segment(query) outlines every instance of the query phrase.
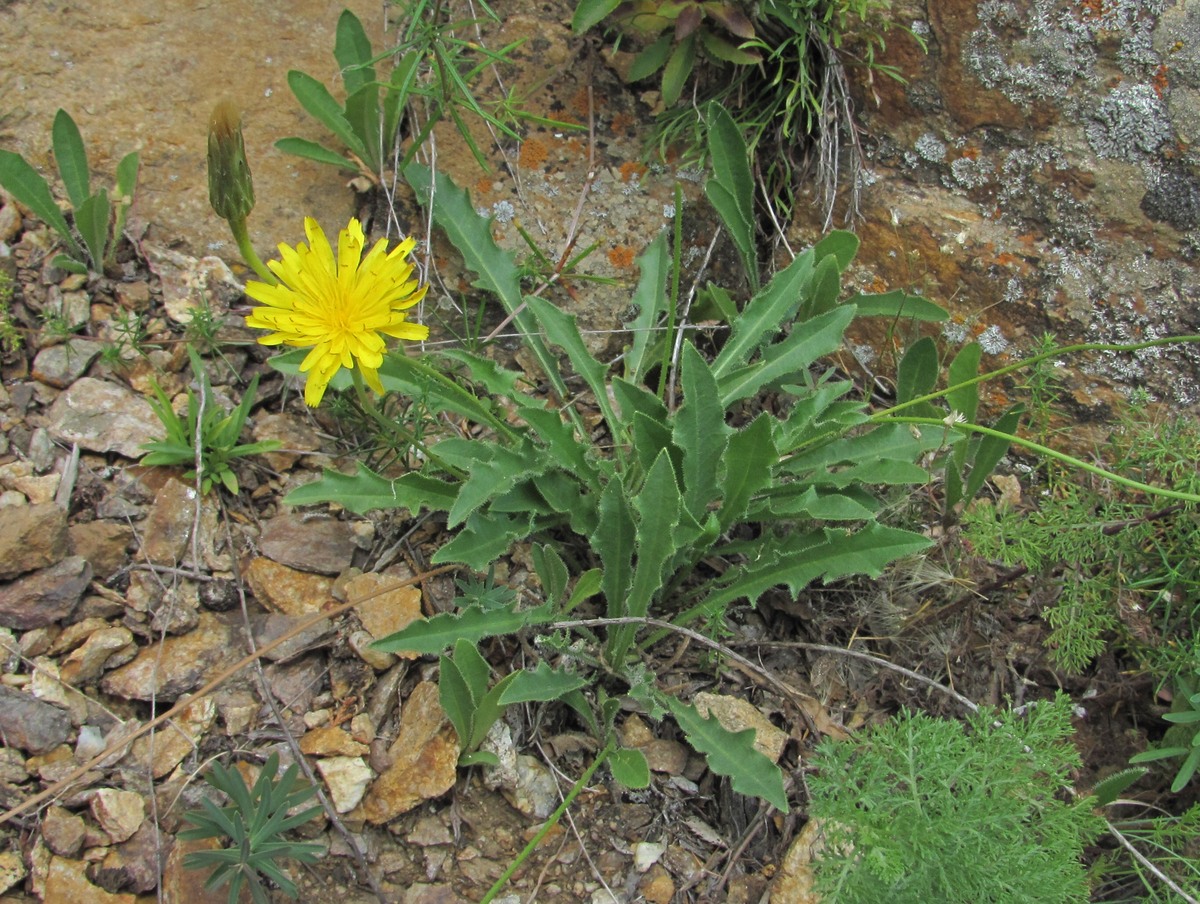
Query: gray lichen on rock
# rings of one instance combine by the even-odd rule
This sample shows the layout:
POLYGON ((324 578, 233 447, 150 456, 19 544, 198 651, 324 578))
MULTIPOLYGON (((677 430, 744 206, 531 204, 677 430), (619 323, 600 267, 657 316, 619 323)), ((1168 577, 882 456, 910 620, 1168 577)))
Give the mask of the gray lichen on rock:
POLYGON ((1162 100, 1151 85, 1123 82, 1115 87, 1093 112, 1086 127, 1088 142, 1098 156, 1136 162, 1156 154, 1163 144, 1172 138, 1172 127, 1162 100))

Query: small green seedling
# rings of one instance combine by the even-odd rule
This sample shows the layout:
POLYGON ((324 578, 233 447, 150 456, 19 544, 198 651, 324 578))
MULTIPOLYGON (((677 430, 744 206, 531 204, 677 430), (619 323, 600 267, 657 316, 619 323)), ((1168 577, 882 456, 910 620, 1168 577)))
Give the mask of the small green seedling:
MULTIPOLYGON (((195 466, 198 453, 202 493, 207 493, 214 484, 220 484, 235 495, 239 490, 238 480, 231 467, 233 459, 278 449, 280 441, 272 440, 241 444, 239 438, 254 401, 258 384, 257 375, 252 379, 240 404, 231 413, 211 403, 212 393, 209 378, 199 357, 190 347, 188 351, 194 375, 201 388, 200 395, 189 387, 187 391, 188 411, 186 420, 174 412, 170 400, 157 384, 153 384, 155 397, 150 404, 166 430, 164 439, 143 445, 148 453, 140 462, 145 465, 177 466, 191 464, 195 466), (201 398, 207 402, 201 410, 201 398)), ((196 470, 191 470, 184 476, 195 480, 196 470)))
POLYGON ((206 777, 208 783, 228 796, 230 803, 222 808, 204 798, 201 809, 184 812, 183 819, 196 827, 179 832, 177 837, 183 840, 226 839, 230 845, 221 849, 188 853, 183 860, 185 868, 213 870, 205 884, 206 889, 213 890, 229 883, 228 903, 236 904, 243 886, 248 887, 255 904, 268 904, 269 898, 263 879, 269 879, 293 900, 299 896, 296 886, 280 869, 278 861, 287 858, 307 863, 315 861, 323 848, 319 844, 281 840, 283 833, 308 821, 323 809, 315 805, 289 816, 289 812, 310 799, 317 792, 313 786, 295 788, 299 768, 293 763, 276 779, 279 763, 278 753, 272 753, 265 763, 253 788, 248 788, 240 772, 215 762, 206 777))
POLYGON ((1145 751, 1130 758, 1131 765, 1171 758, 1183 758, 1171 787, 1172 793, 1178 793, 1186 786, 1200 767, 1200 696, 1193 683, 1183 676, 1177 676, 1174 682, 1175 694, 1171 712, 1164 714, 1163 719, 1174 724, 1164 735, 1164 746, 1145 751))
POLYGON ((60 175, 73 211, 73 228, 58 208, 46 180, 18 153, 0 149, 0 186, 58 233, 68 252, 57 256, 52 263, 72 273, 101 272, 112 260, 136 186, 140 156, 135 152, 128 154, 117 164, 115 188, 111 197, 105 188, 92 192, 87 155, 79 129, 69 114, 60 108, 53 124, 53 149, 60 175))

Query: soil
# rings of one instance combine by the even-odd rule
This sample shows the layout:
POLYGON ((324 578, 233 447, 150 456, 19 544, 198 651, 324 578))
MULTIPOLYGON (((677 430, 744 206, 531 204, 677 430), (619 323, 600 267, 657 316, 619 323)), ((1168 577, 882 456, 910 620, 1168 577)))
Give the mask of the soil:
MULTIPOLYGON (((1054 670, 1044 646, 1047 630, 1038 613, 1056 594, 1052 579, 1009 572, 972 556, 954 531, 929 528, 939 545, 921 562, 901 563, 879 582, 849 582, 809 590, 798 599, 771 593, 755 611, 736 612, 727 646, 820 703, 821 719, 801 718, 767 683, 726 665, 716 667, 702 649, 675 638, 654 647, 650 664, 662 683, 687 696, 706 690, 750 701, 788 737, 781 761, 794 807, 786 817, 735 794, 692 754, 662 768, 645 792, 628 792, 598 774, 504 889, 509 901, 760 901, 805 820, 804 776, 808 754, 823 732, 855 731, 906 706, 953 719, 963 714, 954 698, 887 668, 803 648, 797 644, 822 644, 871 652, 986 704, 1024 703, 1065 691, 1080 705, 1076 741, 1086 764, 1075 780, 1081 790, 1126 764, 1158 722, 1153 688, 1113 654, 1101 658, 1081 677, 1054 670), (651 866, 643 861, 654 844, 664 847, 651 866)), ((86 292, 88 314, 72 335, 113 343, 116 315, 135 309, 146 328, 139 345, 149 353, 117 364, 99 359, 74 379, 94 378, 147 392, 151 375, 178 393, 189 380, 184 345, 193 334, 165 306, 169 293, 138 236, 122 246, 118 263, 106 276, 80 282, 49 266, 50 236, 28 217, 8 235, 16 291, 9 310, 25 341, 3 354, 5 451, 0 466, 32 459, 37 431, 54 427, 50 406, 70 385, 52 386, 39 377, 37 355, 66 341, 46 317, 66 294, 86 292)), ((378 828, 351 813, 337 818, 363 850, 367 875, 327 821, 301 831, 330 841, 331 854, 312 866, 290 865, 302 900, 441 902, 478 900, 545 821, 517 810, 503 793, 485 787, 481 769, 460 769, 455 785, 378 828)), ((262 375, 252 423, 280 414, 319 438, 287 467, 250 458, 236 465, 242 493, 225 497, 218 516, 233 538, 226 552, 237 561, 256 554, 264 527, 285 512, 281 496, 323 464, 344 465, 355 458, 355 425, 324 410, 311 412, 264 362, 268 354, 240 324, 246 301, 235 297, 226 310, 218 306, 220 349, 235 365, 224 370, 210 353, 215 390, 236 401, 245 379, 262 375)), ((118 452, 86 453, 66 505, 71 526, 104 523, 132 527, 116 570, 94 574, 88 598, 114 599, 121 605, 97 616, 109 627, 128 626, 140 650, 156 641, 161 626, 128 605, 142 553, 144 518, 156 509, 150 500, 124 514, 107 505, 134 481, 148 501, 178 472, 142 468, 118 452)), ((154 784, 132 769, 106 764, 91 782, 123 785, 144 795, 160 834, 158 851, 173 882, 182 874, 165 858, 183 806, 198 796, 195 774, 217 755, 258 762, 288 733, 304 733, 304 712, 286 708, 280 722, 248 668, 231 685, 254 697, 254 715, 240 732, 207 729, 183 764, 154 784)), ((133 900, 134 881, 103 878, 98 866, 118 843, 99 829, 84 785, 75 785, 57 804, 84 817, 85 840, 68 855, 61 837, 46 841, 46 802, 0 827, 0 840, 30 868, 5 901, 49 900, 50 856, 87 862, 97 900, 133 900)), ((348 648, 358 622, 340 615, 310 649, 318 666, 308 699, 313 709, 335 709, 329 724, 347 724, 366 707, 385 670, 365 668, 348 648)), ((594 757, 595 747, 559 708, 512 708, 508 721, 518 749, 535 757, 563 796, 594 757)), ((354 566, 367 573, 402 559, 419 572, 449 535, 439 523, 373 516, 368 540, 354 553, 354 566)), ((79 737, 74 733, 52 751, 20 758, 30 775, 0 777, 5 805, 17 805, 61 776, 46 758, 77 762, 79 737)), ((267 612, 238 571, 195 563, 200 581, 225 580, 223 595, 202 597, 199 611, 222 613, 244 593, 252 619, 267 612)), ((48 648, 84 616, 81 608, 60 619, 14 635, 24 659, 5 669, 11 685, 24 687, 31 672, 31 631, 44 631, 48 648)), ((410 662, 377 726, 394 726, 413 687, 436 676, 435 660, 410 662)), ((154 714, 149 704, 105 692, 95 679, 79 688, 98 706, 125 719, 145 721, 154 714)), ((654 744, 678 753, 683 740, 671 722, 646 723, 654 744)), ((499 668, 532 650, 497 640, 481 650, 499 668)), ((422 604, 427 612, 446 604, 454 589, 445 578, 424 585, 422 604)), ((496 571, 516 584, 528 577, 527 549, 519 548, 496 571)), ((1139 800, 1167 803, 1161 774, 1136 786, 1139 800)), ((935 500, 917 497, 910 505, 914 523, 937 523, 935 500)), ((381 223, 381 195, 357 199, 381 223)), ((70 447, 58 444, 49 473, 60 473, 70 447)), ((67 651, 49 655, 49 664, 65 667, 67 651)), ((631 732, 638 721, 631 704, 623 719, 631 732)), ((154 898, 154 887, 140 887, 140 901, 154 898)), ((227 624, 243 629, 235 610, 227 624)))

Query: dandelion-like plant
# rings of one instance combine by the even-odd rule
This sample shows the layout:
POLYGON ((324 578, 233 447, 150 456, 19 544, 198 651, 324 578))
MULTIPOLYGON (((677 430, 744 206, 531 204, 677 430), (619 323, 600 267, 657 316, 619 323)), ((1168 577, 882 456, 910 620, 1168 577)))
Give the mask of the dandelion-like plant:
POLYGON ((414 268, 408 257, 416 242, 410 237, 388 252, 386 239, 379 239, 363 257, 365 238, 360 222, 355 218, 339 233, 337 255, 314 218, 304 219, 308 245, 279 246, 281 260, 268 263, 279 284, 248 282, 245 293, 260 303, 247 318, 247 326, 272 331, 258 341, 265 345, 285 345, 311 349, 299 368, 306 374, 305 401, 311 407, 319 404, 332 377, 342 368, 350 369, 357 387, 362 379, 379 395, 384 391, 377 374, 386 349, 384 336, 417 342, 429 337, 428 327, 408 321, 406 311, 420 301, 428 290, 414 275, 414 268))

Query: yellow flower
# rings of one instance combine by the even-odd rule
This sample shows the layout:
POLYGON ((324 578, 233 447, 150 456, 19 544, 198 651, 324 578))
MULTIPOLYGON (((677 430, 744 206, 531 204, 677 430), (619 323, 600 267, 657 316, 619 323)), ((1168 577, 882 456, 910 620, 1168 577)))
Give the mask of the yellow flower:
POLYGON ((261 344, 312 347, 299 369, 308 374, 304 398, 309 407, 318 405, 332 376, 341 368, 359 368, 367 384, 378 393, 384 392, 377 373, 385 350, 384 335, 417 342, 429 337, 428 327, 407 321, 405 311, 423 298, 429 286, 420 285, 408 256, 416 242, 410 237, 388 252, 386 239, 378 240, 363 259, 364 234, 357 218, 339 233, 336 260, 325 234, 313 218, 305 218, 305 230, 310 245, 279 245, 281 260, 267 264, 280 281, 278 285, 249 281, 245 293, 260 303, 245 320, 250 327, 274 331, 258 340, 261 344))

